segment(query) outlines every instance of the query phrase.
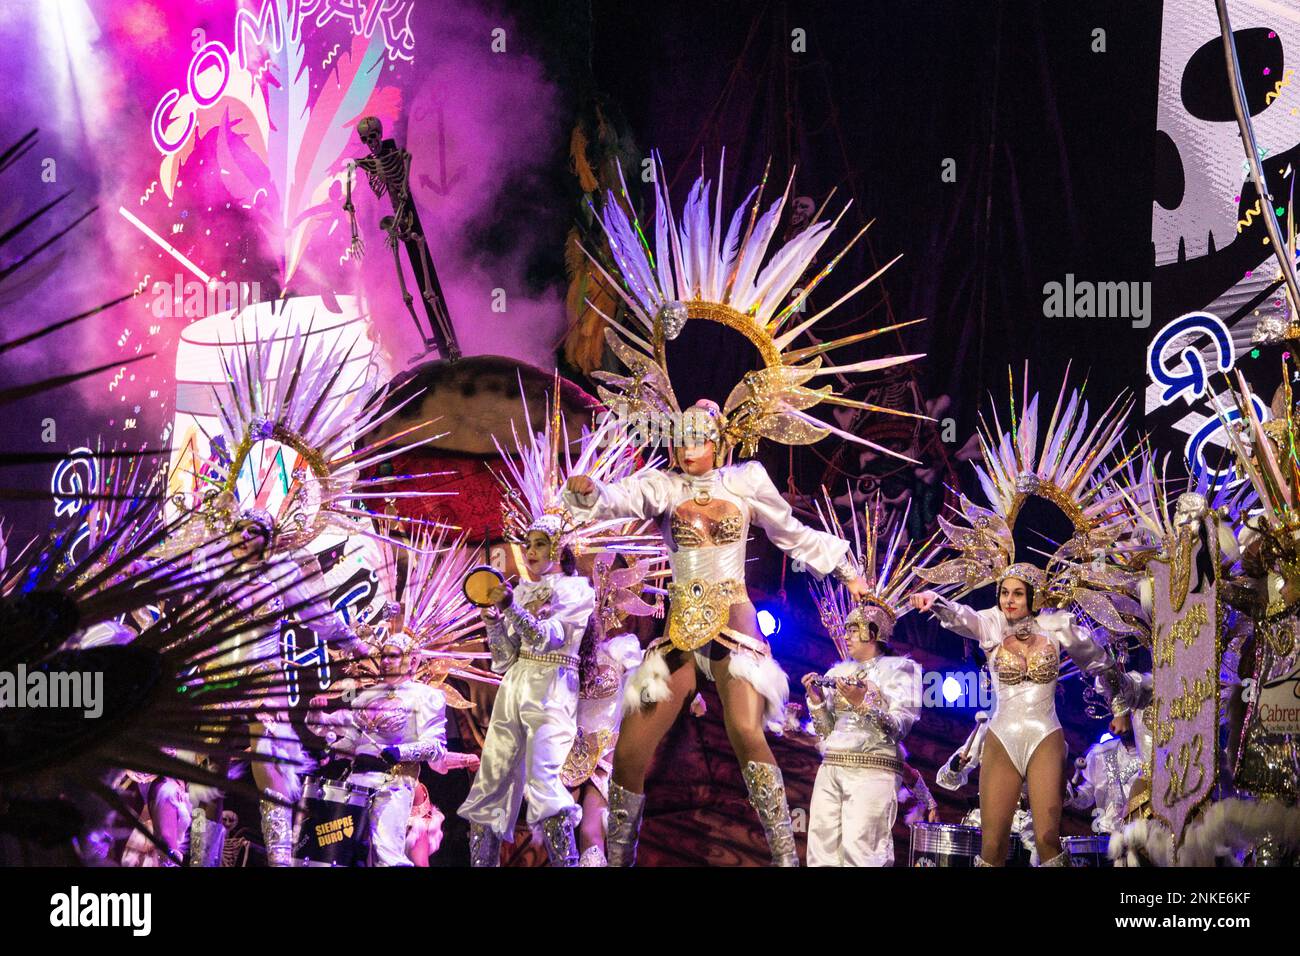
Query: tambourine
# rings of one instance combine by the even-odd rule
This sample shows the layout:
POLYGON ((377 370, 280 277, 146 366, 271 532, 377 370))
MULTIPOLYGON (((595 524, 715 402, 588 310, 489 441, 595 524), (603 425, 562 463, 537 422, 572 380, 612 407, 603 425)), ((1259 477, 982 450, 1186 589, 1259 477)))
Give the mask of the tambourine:
POLYGON ((505 576, 498 570, 488 565, 479 565, 470 569, 465 578, 462 587, 465 598, 472 604, 479 607, 491 607, 494 603, 488 596, 493 589, 502 586, 505 582, 505 576))

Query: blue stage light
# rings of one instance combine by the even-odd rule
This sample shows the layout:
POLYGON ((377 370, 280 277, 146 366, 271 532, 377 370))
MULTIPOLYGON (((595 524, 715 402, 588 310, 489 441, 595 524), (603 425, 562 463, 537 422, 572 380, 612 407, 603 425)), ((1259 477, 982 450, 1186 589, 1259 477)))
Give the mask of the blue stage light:
POLYGON ((780 618, 770 611, 765 609, 761 609, 757 611, 757 618, 761 634, 767 638, 780 631, 781 625, 780 618))

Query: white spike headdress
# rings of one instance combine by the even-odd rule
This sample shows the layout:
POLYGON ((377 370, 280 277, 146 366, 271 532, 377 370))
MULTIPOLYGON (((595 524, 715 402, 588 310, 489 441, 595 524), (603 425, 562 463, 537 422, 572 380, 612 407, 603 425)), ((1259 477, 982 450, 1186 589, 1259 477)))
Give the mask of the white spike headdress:
MULTIPOLYGON (((402 549, 386 546, 378 574, 389 592, 399 596, 386 610, 387 633, 374 642, 379 650, 392 645, 417 658, 416 679, 442 690, 450 707, 467 708, 472 705, 446 681, 448 677, 498 684, 501 678, 474 662, 491 658, 480 646, 482 624, 477 608, 467 601, 461 584, 470 569, 481 562, 481 556, 466 546, 464 534, 452 537, 446 529, 417 529, 409 545, 402 549), (398 568, 403 552, 406 556, 404 585, 398 589, 398 568)), ((369 638, 360 628, 359 636, 369 638)))
POLYGON ((885 525, 879 496, 873 509, 865 505, 860 519, 849 490, 852 538, 848 536, 824 487, 817 511, 823 529, 850 543, 849 558, 859 567, 868 587, 868 595, 856 602, 842 583, 830 576, 820 581, 812 581, 809 586, 818 607, 822 622, 844 660, 850 657, 843 637, 849 623, 876 624, 880 640, 887 643, 898 619, 912 609, 907 599, 917 580, 917 565, 934 557, 938 550, 937 533, 919 546, 906 539, 907 510, 890 526, 885 525))
POLYGON ((632 530, 624 518, 584 523, 577 521, 565 506, 562 493, 570 476, 586 475, 605 483, 652 470, 657 460, 638 467, 636 443, 615 417, 606 415, 592 428, 583 427, 576 454, 566 440, 566 422, 560 410, 558 376, 549 403, 550 415, 542 432, 534 432, 526 401, 524 405, 524 437, 512 421, 513 455, 493 438, 504 464, 506 474, 496 473, 503 491, 502 512, 506 539, 523 543, 530 531, 543 531, 551 541, 554 555, 567 547, 576 555, 607 550, 653 554, 659 535, 632 530))
POLYGON ((688 320, 703 319, 720 323, 743 334, 757 348, 765 367, 746 374, 730 393, 719 415, 719 463, 732 446, 744 457, 752 456, 763 437, 787 444, 811 444, 833 434, 897 457, 904 457, 807 413, 821 402, 918 418, 913 414, 837 396, 831 385, 808 387, 817 376, 882 370, 923 356, 907 355, 823 367, 826 353, 914 323, 901 323, 794 350, 789 346, 834 309, 880 276, 897 257, 829 306, 800 321, 806 299, 865 231, 865 227, 795 295, 791 295, 840 219, 815 223, 767 257, 792 185, 760 216, 759 211, 767 174, 733 213, 723 232, 721 165, 716 196, 710 200, 712 185, 701 177, 693 185, 678 224, 660 184, 665 179, 661 163, 655 181, 655 244, 652 252, 639 219, 611 192, 600 217, 621 282, 612 278, 589 251, 588 255, 624 301, 636 327, 631 329, 605 314, 607 343, 632 374, 592 373, 614 389, 598 388, 605 405, 676 422, 681 413, 667 374, 666 341, 676 338, 688 320))
MULTIPOLYGON (((376 514, 354 506, 356 500, 430 496, 438 492, 392 490, 383 486, 421 476, 362 477, 365 470, 441 436, 431 435, 415 441, 404 440, 433 423, 427 421, 358 448, 358 442, 418 396, 414 395, 384 411, 383 390, 372 396, 359 386, 342 393, 335 387, 353 352, 349 346, 320 344, 309 351, 301 331, 291 339, 263 341, 234 347, 232 355, 221 360, 229 382, 229 396, 216 395, 228 461, 221 461, 211 480, 217 494, 207 497, 200 511, 210 529, 220 531, 239 519, 256 521, 266 527, 278 547, 292 548, 307 544, 332 523, 346 531, 388 540, 369 526, 376 514), (268 478, 281 486, 271 511, 257 504, 264 493, 255 454, 265 442, 277 443, 268 478)), ((424 525, 420 520, 384 516, 388 520, 424 525)))
POLYGON ((1115 561, 1114 551, 1133 526, 1115 479, 1132 456, 1111 462, 1121 443, 1131 400, 1116 398, 1089 429, 1089 409, 1080 389, 1071 389, 1067 400, 1068 368, 1045 431, 1039 432, 1039 395, 1029 395, 1027 367, 1021 397, 1022 412, 1017 418, 1014 383, 1011 392, 1011 429, 1004 432, 995 409, 991 424, 981 414, 979 435, 983 461, 975 471, 990 507, 980 507, 960 495, 960 515, 966 526, 938 518, 948 545, 961 555, 931 567, 917 568, 917 575, 930 583, 958 585, 960 595, 1010 576, 1034 586, 1034 610, 1076 604, 1111 633, 1131 633, 1140 628, 1116 609, 1117 600, 1127 611, 1137 586, 1136 574, 1115 561), (1013 528, 1023 504, 1035 495, 1052 502, 1070 519, 1074 534, 1048 555, 1046 571, 1026 562, 1016 562, 1013 528))

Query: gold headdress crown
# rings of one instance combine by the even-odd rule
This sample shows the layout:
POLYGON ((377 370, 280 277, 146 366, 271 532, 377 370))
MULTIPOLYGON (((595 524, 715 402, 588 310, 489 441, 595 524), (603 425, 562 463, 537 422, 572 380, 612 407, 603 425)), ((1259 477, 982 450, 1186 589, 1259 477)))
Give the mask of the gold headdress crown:
POLYGON ((958 595, 1009 576, 1025 580, 1035 587, 1035 609, 1077 604, 1091 617, 1113 633, 1129 633, 1139 629, 1121 616, 1115 604, 1130 605, 1126 595, 1137 588, 1133 572, 1115 562, 1114 549, 1130 528, 1122 492, 1113 479, 1131 459, 1131 453, 1110 464, 1111 456, 1119 449, 1131 401, 1115 399, 1089 430, 1089 410, 1080 390, 1071 390, 1067 401, 1068 368, 1045 431, 1039 435, 1039 395, 1029 395, 1027 366, 1018 417, 1013 383, 1010 431, 1003 431, 995 409, 991 424, 981 415, 979 436, 983 462, 975 472, 991 508, 979 507, 961 494, 959 514, 966 526, 938 517, 948 545, 961 554, 935 566, 918 568, 917 575, 930 583, 959 586, 958 595), (1046 570, 1015 560, 1014 524, 1024 503, 1035 495, 1059 507, 1073 524, 1073 535, 1049 556, 1046 570))
POLYGON ((767 174, 735 211, 724 234, 721 204, 721 165, 716 196, 710 200, 712 185, 701 177, 693 186, 678 224, 660 184, 664 177, 661 163, 655 181, 655 249, 651 250, 640 221, 611 192, 600 217, 621 282, 614 279, 588 251, 588 255, 626 304, 634 329, 592 307, 610 324, 605 337, 614 353, 628 367, 631 377, 599 371, 592 376, 613 387, 597 389, 607 407, 671 417, 681 412, 667 375, 666 341, 676 338, 689 320, 714 321, 742 333, 759 351, 764 368, 745 374, 722 405, 721 437, 725 447, 737 447, 742 457, 752 456, 763 437, 787 444, 811 444, 833 434, 905 460, 912 460, 807 414, 820 402, 911 417, 924 417, 835 395, 832 386, 807 387, 818 376, 879 370, 923 357, 907 355, 822 367, 823 356, 838 349, 914 323, 901 323, 793 350, 789 346, 829 313, 880 276, 897 257, 828 307, 800 321, 807 299, 861 236, 866 226, 806 284, 796 289, 839 219, 814 223, 767 258, 791 185, 760 217, 759 210, 767 174))

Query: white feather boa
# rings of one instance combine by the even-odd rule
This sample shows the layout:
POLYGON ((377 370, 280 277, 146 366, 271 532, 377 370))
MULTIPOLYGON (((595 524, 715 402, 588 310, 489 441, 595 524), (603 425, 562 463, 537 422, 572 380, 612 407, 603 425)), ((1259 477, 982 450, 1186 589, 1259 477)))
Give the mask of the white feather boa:
POLYGON ((1230 865, 1236 865, 1240 855, 1252 850, 1265 839, 1271 839, 1282 853, 1300 851, 1300 809, 1274 800, 1257 801, 1231 798, 1212 804, 1196 821, 1187 827, 1183 843, 1175 856, 1171 833, 1161 824, 1147 819, 1139 820, 1112 834, 1108 855, 1120 866, 1138 866, 1143 865, 1193 867, 1214 866, 1218 857, 1226 857, 1230 865))
MULTIPOLYGON (((774 659, 741 647, 727 657, 729 674, 753 686, 765 702, 764 723, 771 732, 779 734, 784 726, 789 695, 789 678, 774 659)), ((628 681, 623 697, 623 711, 635 711, 652 703, 671 700, 672 692, 669 683, 670 672, 663 653, 650 652, 628 681)), ((697 657, 697 662, 712 680, 706 661, 697 657)))
POLYGON ((623 711, 628 712, 635 712, 650 704, 671 700, 672 694, 668 681, 670 673, 664 654, 657 652, 646 653, 640 666, 634 671, 625 688, 623 698, 623 711))
POLYGON ((772 656, 761 655, 742 647, 730 653, 728 660, 728 671, 731 676, 744 681, 754 687, 765 701, 764 723, 769 731, 780 735, 785 723, 786 707, 789 696, 789 678, 772 656))

